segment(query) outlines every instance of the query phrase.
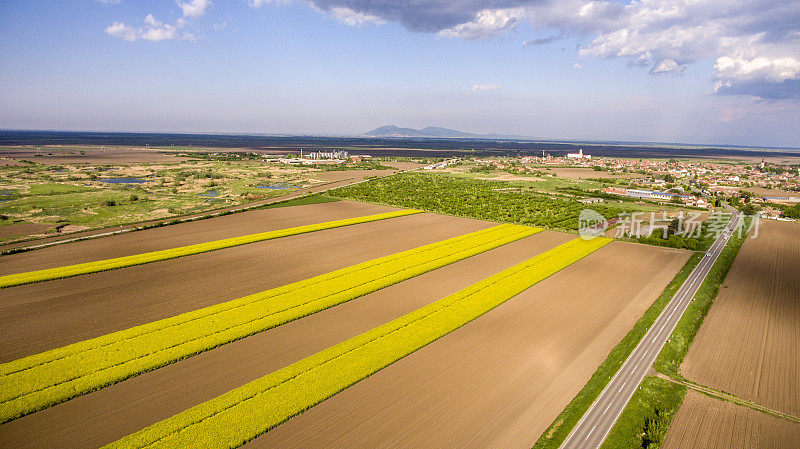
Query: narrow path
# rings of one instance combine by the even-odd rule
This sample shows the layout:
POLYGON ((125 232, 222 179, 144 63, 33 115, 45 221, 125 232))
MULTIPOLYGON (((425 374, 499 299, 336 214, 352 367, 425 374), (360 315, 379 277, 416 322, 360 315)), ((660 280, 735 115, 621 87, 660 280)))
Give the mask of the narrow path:
POLYGON ((734 395, 709 387, 688 381, 675 378, 661 373, 655 372, 656 377, 681 385, 698 392, 717 399, 733 403, 737 405, 753 409, 765 413, 795 422, 800 423, 800 417, 790 415, 748 400, 742 399, 734 395))

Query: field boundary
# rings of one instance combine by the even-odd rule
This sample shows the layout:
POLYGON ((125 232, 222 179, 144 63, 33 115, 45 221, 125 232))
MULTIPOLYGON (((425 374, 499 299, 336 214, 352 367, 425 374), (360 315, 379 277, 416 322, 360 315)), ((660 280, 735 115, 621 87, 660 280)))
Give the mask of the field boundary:
POLYGON ((634 326, 612 350, 594 373, 588 382, 556 418, 535 443, 534 449, 558 449, 570 432, 596 399, 636 346, 646 333, 692 271, 702 259, 703 255, 695 252, 686 262, 654 302, 643 314, 634 326))
POLYGON ((425 346, 454 331, 550 276, 609 243, 612 239, 574 239, 435 302, 313 355, 115 442, 107 447, 171 447, 193 445, 208 447, 237 447, 425 346))
POLYGON ((409 209, 403 210, 352 218, 319 223, 223 239, 202 243, 90 262, 0 276, 0 288, 4 288, 117 269, 161 261, 223 249, 289 236, 388 219, 421 213, 420 210, 409 209))
MULTIPOLYGON (((677 379, 683 379, 677 372, 677 368, 681 363, 715 298, 746 237, 738 237, 735 230, 730 239, 689 304, 676 326, 651 367, 651 371, 661 375, 673 376, 677 379)), ((602 447, 607 448, 613 447, 611 442, 630 441, 640 441, 643 431, 642 427, 632 426, 630 420, 626 421, 622 418, 629 416, 628 410, 632 403, 628 403, 609 433, 602 447)), ((633 395, 638 398, 640 407, 646 404, 651 408, 656 409, 658 403, 672 403, 676 400, 675 410, 679 409, 687 386, 680 384, 683 389, 678 399, 675 392, 667 392, 657 397, 652 390, 646 391, 641 385, 633 395)), ((653 424, 645 421, 645 425, 651 425, 663 429, 663 439, 674 415, 669 413, 653 418, 653 424)), ((743 217, 740 222, 743 227, 746 222, 743 217)), ((659 376, 662 382, 668 382, 659 376)))
POLYGON ((5 422, 137 375, 354 299, 413 277, 540 232, 540 228, 515 225, 501 225, 369 261, 308 279, 230 301, 26 357, 0 365, 0 422, 5 422))
POLYGON ((744 399, 732 394, 688 380, 678 379, 665 374, 656 372, 656 376, 665 380, 682 385, 687 388, 718 400, 733 403, 739 406, 752 409, 763 413, 794 422, 800 423, 800 418, 762 405, 756 402, 744 399))

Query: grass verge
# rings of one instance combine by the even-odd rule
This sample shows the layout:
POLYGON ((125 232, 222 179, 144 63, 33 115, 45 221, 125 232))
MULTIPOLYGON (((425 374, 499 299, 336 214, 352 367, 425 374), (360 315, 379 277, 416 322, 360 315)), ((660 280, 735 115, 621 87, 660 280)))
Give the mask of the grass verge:
POLYGON ((0 423, 56 404, 136 375, 317 312, 435 269, 539 232, 538 228, 505 224, 366 262, 319 276, 230 301, 30 356, 0 365, 0 423))
MULTIPOLYGON (((681 404, 686 391, 686 386, 649 376, 637 390, 606 439, 603 448, 640 448, 655 449, 659 448, 674 416, 681 404)), ((712 268, 654 363, 654 368, 658 371, 673 377, 680 378, 677 371, 713 302, 746 237, 734 233, 712 268)))
POLYGON ((660 372, 678 378, 678 368, 685 357, 694 339, 741 247, 745 240, 746 236, 738 236, 735 232, 711 269, 684 313, 670 337, 654 363, 654 368, 660 372))
POLYGON ((682 268, 629 332, 611 352, 607 358, 596 371, 584 387, 567 406, 537 441, 533 449, 558 449, 572 429, 589 408, 624 362, 692 271, 702 259, 703 255, 698 253, 691 256, 682 268))
POLYGON ((686 391, 686 387, 660 378, 649 376, 644 379, 614 426, 609 433, 601 448, 606 449, 655 449, 659 448, 666 434, 670 424, 681 404, 686 391))
POLYGON ((575 262, 608 243, 610 239, 575 239, 390 322, 320 352, 113 443, 109 447, 141 448, 148 447, 188 447, 219 448, 237 447, 434 341, 475 319, 544 279, 575 262))
POLYGON ((272 239, 311 232, 345 226, 392 218, 419 213, 419 210, 402 210, 385 213, 314 224, 224 239, 192 245, 98 261, 15 274, 0 276, 0 288, 8 287, 110 270, 192 255, 272 239))

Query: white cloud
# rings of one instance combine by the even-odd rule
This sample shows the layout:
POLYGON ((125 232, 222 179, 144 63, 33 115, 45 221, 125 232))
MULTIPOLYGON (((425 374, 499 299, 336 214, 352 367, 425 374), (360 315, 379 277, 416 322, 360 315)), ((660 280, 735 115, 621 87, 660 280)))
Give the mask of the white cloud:
POLYGON ((182 2, 178 1, 177 5, 182 11, 183 16, 177 19, 174 24, 165 23, 159 20, 152 14, 147 14, 144 20, 144 27, 140 28, 136 28, 127 25, 121 22, 117 22, 106 28, 105 32, 110 35, 128 41, 135 41, 140 39, 154 42, 179 39, 189 41, 197 41, 198 37, 195 33, 187 31, 180 31, 191 24, 189 19, 197 18, 205 14, 207 9, 211 6, 210 0, 191 0, 187 2, 182 2))
POLYGON ((210 0, 191 0, 186 2, 179 2, 177 3, 179 7, 182 11, 184 17, 198 18, 206 13, 207 8, 211 6, 210 0))
POLYGON ((584 67, 578 62, 576 62, 573 66, 574 69, 581 69, 584 67))
POLYGON ((749 95, 763 98, 778 99, 800 98, 800 60, 793 57, 774 58, 758 57, 749 59, 739 56, 733 57, 725 56, 717 59, 714 66, 716 82, 714 88, 714 93, 721 95, 749 95))
POLYGON ((105 4, 117 4, 121 3, 121 0, 96 0, 99 2, 105 4))
POLYGON ((717 78, 726 79, 738 79, 747 80, 760 79, 776 83, 778 83, 788 80, 800 78, 800 60, 790 57, 771 59, 764 57, 758 57, 751 59, 746 59, 742 57, 731 57, 725 56, 717 59, 714 68, 717 78))
POLYGON ((272 1, 270 0, 248 0, 248 5, 251 7, 255 8, 259 8, 265 4, 269 3, 272 1))
POLYGON ((370 23, 379 25, 385 23, 385 21, 379 17, 374 15, 366 14, 354 11, 352 9, 345 7, 335 7, 331 9, 331 14, 339 21, 349 26, 360 26, 365 23, 370 23))
POLYGON ((159 26, 152 26, 144 30, 139 32, 139 38, 154 42, 166 40, 173 40, 178 37, 177 28, 176 26, 158 22, 159 26))
POLYGON ((110 35, 127 41, 135 41, 137 38, 137 32, 134 28, 124 24, 120 22, 116 22, 106 28, 105 32, 110 35))
POLYGON ((193 34, 188 32, 180 33, 179 32, 185 22, 178 22, 176 25, 163 23, 151 14, 148 14, 144 20, 145 27, 139 28, 135 28, 120 22, 116 22, 110 26, 106 28, 105 32, 110 35, 128 41, 135 41, 139 39, 155 42, 167 40, 173 40, 178 39, 192 41, 196 41, 197 37, 193 34))
POLYGON ((439 37, 451 38, 455 37, 465 39, 488 39, 510 29, 514 28, 519 21, 524 17, 524 8, 512 8, 510 9, 487 9, 478 12, 473 20, 469 22, 459 24, 453 27, 442 30, 438 32, 439 37))
POLYGON ((470 88, 470 92, 482 92, 486 91, 497 90, 501 88, 501 86, 500 85, 492 84, 475 84, 477 85, 474 85, 470 88))
MULTIPOLYGON (((488 39, 515 29, 521 23, 526 22, 535 30, 559 30, 556 36, 524 41, 523 47, 544 44, 561 37, 576 37, 586 43, 577 50, 580 57, 624 58, 633 66, 647 67, 652 75, 680 74, 697 61, 717 61, 721 58, 741 59, 753 64, 761 64, 759 57, 774 61, 800 58, 800 0, 486 0, 408 1, 386 0, 304 0, 319 11, 351 26, 369 23, 398 22, 411 31, 434 33, 443 38, 488 39)), ((753 70, 752 79, 744 78, 744 71, 737 69, 724 76, 709 72, 709 79, 739 86, 722 92, 746 92, 745 84, 734 81, 756 80, 767 83, 786 83, 797 78, 790 78, 780 82, 770 81, 776 62, 767 69, 753 70)), ((178 0, 185 17, 195 17, 210 4, 207 0, 178 0), (184 5, 190 5, 199 12, 190 14, 184 5)), ((250 6, 256 8, 268 3, 285 4, 291 0, 246 0, 250 6)), ((766 91, 759 86, 758 92, 766 91)))
POLYGON ((162 27, 163 23, 157 20, 152 14, 148 14, 145 18, 144 23, 152 27, 162 27))
POLYGON ((652 69, 650 73, 655 74, 682 74, 685 70, 685 66, 679 65, 675 60, 671 59, 663 59, 652 69))

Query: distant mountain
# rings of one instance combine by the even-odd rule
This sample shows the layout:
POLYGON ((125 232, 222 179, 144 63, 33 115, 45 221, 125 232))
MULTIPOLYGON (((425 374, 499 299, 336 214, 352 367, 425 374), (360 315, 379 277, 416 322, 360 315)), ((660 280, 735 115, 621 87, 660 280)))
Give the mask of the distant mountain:
POLYGON ((387 125, 375 129, 362 134, 365 137, 391 137, 406 138, 410 137, 427 138, 468 138, 491 139, 525 139, 530 137, 495 134, 487 134, 483 135, 454 130, 441 127, 428 127, 421 129, 405 128, 392 125, 387 125))
POLYGON ((393 125, 386 125, 365 133, 361 136, 374 137, 424 137, 419 130, 411 128, 403 128, 393 125))

